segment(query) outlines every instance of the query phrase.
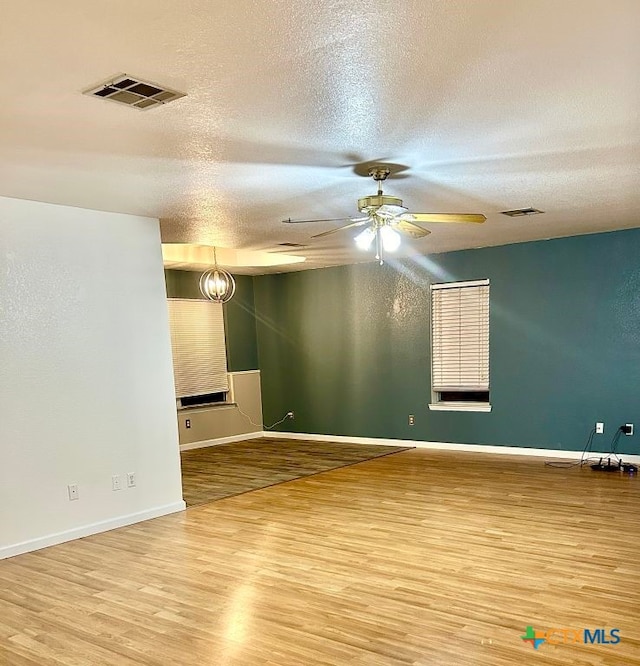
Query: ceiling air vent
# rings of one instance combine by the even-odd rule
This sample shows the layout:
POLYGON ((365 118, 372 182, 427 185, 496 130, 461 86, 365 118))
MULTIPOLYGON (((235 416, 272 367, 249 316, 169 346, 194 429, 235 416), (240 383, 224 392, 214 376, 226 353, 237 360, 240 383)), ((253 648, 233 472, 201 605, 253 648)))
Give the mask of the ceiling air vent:
POLYGON ((532 207, 517 209, 514 210, 504 211, 501 214, 511 217, 516 217, 533 215, 540 214, 544 213, 544 211, 539 210, 532 207))
POLYGON ((106 99, 143 110, 165 104, 185 96, 185 94, 160 85, 122 74, 98 86, 84 91, 85 95, 106 99))
POLYGON ((307 246, 301 244, 288 242, 278 243, 279 246, 293 248, 302 248, 307 246))

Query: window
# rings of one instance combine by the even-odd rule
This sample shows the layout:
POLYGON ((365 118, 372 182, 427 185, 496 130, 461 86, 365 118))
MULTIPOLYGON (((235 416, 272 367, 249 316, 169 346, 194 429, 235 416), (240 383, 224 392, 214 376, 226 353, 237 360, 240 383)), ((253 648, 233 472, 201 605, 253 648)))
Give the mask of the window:
POLYGON ((226 346, 222 305, 210 301, 186 299, 168 299, 169 318, 173 359, 175 389, 178 407, 198 406, 227 401, 229 388, 227 375, 226 346))
POLYGON ((431 323, 432 401, 430 409, 462 411, 490 411, 489 394, 489 280, 437 284, 431 285, 431 323))

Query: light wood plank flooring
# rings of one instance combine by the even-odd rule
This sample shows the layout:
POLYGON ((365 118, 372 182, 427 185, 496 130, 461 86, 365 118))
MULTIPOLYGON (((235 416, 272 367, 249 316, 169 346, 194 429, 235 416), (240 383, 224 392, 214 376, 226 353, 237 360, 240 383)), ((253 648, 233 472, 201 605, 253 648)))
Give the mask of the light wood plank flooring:
POLYGON ((315 442, 295 440, 257 438, 252 440, 185 451, 181 453, 183 490, 183 496, 188 506, 193 506, 337 468, 396 452, 407 450, 406 447, 342 444, 327 442, 315 442))
POLYGON ((186 665, 242 666, 387 665, 457 666, 558 665, 632 666, 640 664, 640 546, 638 510, 639 480, 584 470, 545 468, 540 459, 411 450, 204 505, 176 514, 0 562, 0 662, 3 666, 186 665), (619 645, 541 645, 537 652, 520 638, 529 624, 536 629, 601 627, 621 629, 619 645))

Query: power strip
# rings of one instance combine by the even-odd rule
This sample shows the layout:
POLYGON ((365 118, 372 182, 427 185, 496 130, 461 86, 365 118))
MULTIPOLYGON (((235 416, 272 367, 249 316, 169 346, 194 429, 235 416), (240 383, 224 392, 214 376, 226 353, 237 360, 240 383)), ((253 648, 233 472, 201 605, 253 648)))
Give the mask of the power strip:
POLYGON ((624 463, 621 461, 613 463, 608 458, 604 464, 602 457, 599 462, 590 465, 591 469, 595 471, 616 472, 621 472, 631 474, 636 474, 638 470, 637 466, 629 463, 624 463))
POLYGON ((612 464, 609 459, 604 465, 601 458, 600 463, 595 463, 590 466, 592 470, 597 471, 614 472, 618 472, 622 470, 620 463, 612 464))

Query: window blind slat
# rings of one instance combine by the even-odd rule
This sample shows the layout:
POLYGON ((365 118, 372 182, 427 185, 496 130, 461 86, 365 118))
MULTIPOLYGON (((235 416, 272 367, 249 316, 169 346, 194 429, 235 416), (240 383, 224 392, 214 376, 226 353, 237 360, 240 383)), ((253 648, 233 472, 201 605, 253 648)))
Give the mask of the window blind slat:
POLYGON ((168 304, 173 360, 175 388, 177 398, 228 391, 226 348, 224 328, 223 309, 221 304, 208 301, 185 299, 168 299, 168 304))
POLYGON ((450 391, 489 391, 489 284, 480 284, 466 283, 462 286, 448 285, 434 285, 431 290, 432 334, 432 387, 435 392, 450 391))

